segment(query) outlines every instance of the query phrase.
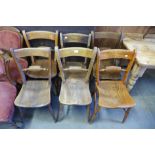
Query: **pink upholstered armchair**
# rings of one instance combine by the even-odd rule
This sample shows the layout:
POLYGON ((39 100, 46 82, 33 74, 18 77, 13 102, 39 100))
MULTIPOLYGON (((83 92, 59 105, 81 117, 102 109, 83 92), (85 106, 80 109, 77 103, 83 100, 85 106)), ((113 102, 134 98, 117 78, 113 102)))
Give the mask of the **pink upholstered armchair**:
MULTIPOLYGON (((9 52, 10 48, 21 48, 23 43, 23 38, 18 29, 17 29, 13 27, 0 27, 0 49, 8 50, 9 52)), ((13 59, 10 59, 9 64, 9 68, 8 68, 9 70, 11 79, 12 79, 20 83, 21 82, 21 78, 16 66, 16 65, 13 59)), ((21 59, 19 60, 23 67, 26 67, 28 64, 26 60, 25 59, 21 59)))
MULTIPOLYGON (((10 54, 6 52, 10 50, 10 48, 21 48, 22 46, 22 37, 17 29, 12 27, 0 27, 0 70, 0 125, 8 123, 9 124, 15 125, 12 120, 13 119, 14 109, 14 101, 16 97, 16 92, 17 92, 16 88, 12 83, 12 81, 20 82, 21 80, 21 78, 14 61, 10 56, 9 58, 9 62, 8 60, 6 64, 6 59, 3 58, 8 54, 10 54)), ((23 68, 27 66, 28 64, 26 60, 24 59, 20 59, 19 61, 22 65, 23 68)), ((1 125, 0 127, 1 129, 1 125)))

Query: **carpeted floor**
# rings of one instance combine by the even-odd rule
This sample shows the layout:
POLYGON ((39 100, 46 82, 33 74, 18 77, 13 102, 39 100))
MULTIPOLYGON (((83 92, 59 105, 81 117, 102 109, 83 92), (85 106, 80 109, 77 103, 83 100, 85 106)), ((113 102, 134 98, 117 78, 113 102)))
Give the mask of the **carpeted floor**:
MULTIPOLYGON (((67 116, 62 120, 56 123, 55 123, 48 110, 48 108, 44 108, 36 109, 26 110, 25 120, 25 128, 32 129, 47 129, 47 128, 51 129, 55 128, 62 129, 76 128, 81 129, 92 129, 90 128, 98 129, 109 128, 107 129, 127 128, 131 129, 132 128, 155 128, 155 70, 147 70, 143 77, 138 80, 135 86, 131 92, 131 94, 136 102, 137 103, 136 107, 132 109, 125 123, 123 125, 121 122, 124 112, 121 110, 116 109, 112 110, 102 109, 95 122, 91 124, 90 125, 87 121, 86 108, 84 107, 77 107, 75 106, 71 107, 69 112, 67 116)), ((58 97, 53 95, 52 94, 52 99, 53 107, 56 108, 56 105, 58 101, 58 97)), ((18 117, 18 114, 16 114, 16 117, 18 117)))

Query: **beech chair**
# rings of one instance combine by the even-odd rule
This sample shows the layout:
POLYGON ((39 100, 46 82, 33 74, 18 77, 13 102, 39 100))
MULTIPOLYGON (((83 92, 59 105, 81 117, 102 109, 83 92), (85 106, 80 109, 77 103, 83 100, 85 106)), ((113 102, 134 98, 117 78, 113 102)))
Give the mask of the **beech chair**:
POLYGON ((47 47, 41 48, 31 48, 13 49, 12 48, 11 53, 15 61, 21 76, 23 84, 21 89, 15 101, 15 106, 18 107, 18 108, 20 112, 22 120, 23 118, 23 109, 21 108, 38 108, 46 106, 50 107, 49 108, 49 110, 53 117, 54 118, 53 114, 51 110, 51 103, 50 105, 51 99, 51 94, 50 96, 51 88, 51 48, 47 47), (48 60, 48 64, 47 68, 41 66, 37 66, 31 65, 26 68, 23 69, 19 63, 18 58, 25 57, 32 57, 38 57, 45 58, 48 60), (48 71, 48 79, 39 79, 41 80, 33 79, 26 79, 26 72, 31 71, 36 72, 40 71, 44 71, 44 70, 48 71))
MULTIPOLYGON (((92 40, 91 33, 90 34, 74 33, 65 33, 67 34, 60 33, 60 46, 61 48, 74 47, 80 47, 91 48, 91 49, 93 48, 92 44, 92 40)), ((73 57, 68 60, 63 59, 63 64, 64 62, 67 68, 70 65, 75 66, 80 65, 78 66, 83 67, 86 65, 84 64, 83 66, 83 63, 73 57), (75 61, 76 59, 76 63, 75 61)), ((87 61, 87 60, 85 57, 84 63, 88 62, 87 61)))
MULTIPOLYGON (((10 48, 22 48, 23 42, 23 38, 21 34, 20 35, 20 31, 17 28, 13 27, 2 26, 1 28, 0 26, 0 49, 4 51, 3 52, 9 53, 10 48)), ((18 81, 20 83, 22 81, 19 73, 15 63, 13 59, 10 57, 8 64, 10 66, 8 67, 11 78, 14 81, 18 81)), ((28 64, 26 60, 24 59, 19 59, 19 60, 23 67, 26 67, 28 64)))
POLYGON ((11 80, 10 77, 8 70, 7 60, 9 56, 4 52, 1 49, 0 51, 0 128, 9 128, 9 127, 13 128, 17 128, 17 126, 15 122, 13 121, 14 111, 14 102, 16 95, 17 91, 15 86, 13 84, 12 78, 11 80))
POLYGON ((100 52, 99 50, 97 57, 96 80, 96 92, 94 96, 95 98, 95 110, 94 114, 92 118, 92 122, 95 118, 97 113, 98 112, 102 109, 100 108, 105 108, 109 109, 109 108, 113 109, 117 109, 119 108, 123 109, 125 113, 122 122, 125 122, 129 113, 130 109, 136 105, 134 100, 133 99, 130 95, 126 87, 126 83, 128 75, 131 69, 135 59, 135 52, 133 51, 118 49, 109 50, 105 50, 100 52), (126 68, 123 68, 119 66, 109 66, 105 68, 102 68, 100 65, 102 61, 109 59, 123 59, 128 60, 128 64, 126 68), (104 80, 100 79, 100 73, 104 72, 102 71, 113 72, 117 72, 121 71, 122 72, 122 76, 121 80, 104 80), (96 100, 97 102, 96 94, 98 94, 98 104, 97 104, 96 100))
MULTIPOLYGON (((88 112, 88 120, 89 122, 90 114, 90 105, 92 101, 92 100, 89 88, 89 79, 96 56, 97 48, 91 49, 78 47, 74 47, 58 49, 58 47, 55 47, 55 50, 56 58, 60 72, 60 75, 62 80, 60 93, 59 98, 59 109, 61 109, 61 106, 66 105, 70 106, 71 105, 87 106, 88 112), (68 68, 64 68, 64 64, 62 62, 62 58, 66 58, 68 57, 82 57, 90 59, 90 62, 88 67, 84 68, 79 67, 78 65, 76 66, 69 66, 68 68)), ((58 110, 58 114, 56 120, 57 122, 59 119, 59 114, 60 110, 58 110)))
MULTIPOLYGON (((33 40, 37 40, 37 44, 38 43, 36 46, 40 45, 39 42, 40 39, 42 42, 42 43, 48 40, 49 42, 50 40, 50 44, 49 46, 51 47, 53 42, 53 47, 56 46, 58 46, 58 31, 54 32, 48 31, 33 31, 25 32, 25 30, 23 30, 22 33, 25 41, 28 48, 32 47, 31 45, 31 41, 33 40)), ((42 71, 34 71, 36 72, 31 71, 27 72, 28 76, 35 78, 48 78, 48 71, 46 70, 42 71)), ((45 66, 45 69, 48 65, 48 61, 45 59, 36 58, 32 56, 32 58, 31 56, 32 66, 38 65, 44 68, 45 66)), ((51 55, 52 56, 51 63, 52 78, 56 76, 57 74, 57 68, 56 63, 54 59, 54 50, 53 48, 51 55)))

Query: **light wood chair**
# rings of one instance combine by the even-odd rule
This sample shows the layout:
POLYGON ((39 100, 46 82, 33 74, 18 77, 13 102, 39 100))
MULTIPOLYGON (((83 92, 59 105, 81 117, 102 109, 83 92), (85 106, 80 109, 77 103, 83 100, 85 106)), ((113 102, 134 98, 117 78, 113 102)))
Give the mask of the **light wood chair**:
POLYGON ((49 110, 54 118, 53 114, 51 111, 51 103, 50 105, 51 99, 51 55, 51 48, 47 47, 43 47, 45 48, 29 48, 15 49, 11 49, 11 53, 15 61, 19 71, 22 78, 23 84, 21 89, 15 101, 15 106, 17 106, 18 107, 22 118, 23 118, 23 115, 22 108, 37 108, 47 106, 49 107, 49 110), (31 65, 28 67, 23 69, 19 63, 18 58, 29 57, 33 56, 31 57, 36 57, 38 56, 44 58, 46 58, 48 61, 48 65, 46 68, 41 66, 31 66, 31 65), (40 80, 33 79, 30 80, 26 79, 26 72, 31 71, 45 71, 45 69, 48 73, 48 79, 40 80))
MULTIPOLYGON (((48 31, 33 31, 25 32, 25 30, 23 30, 22 33, 27 46, 28 47, 30 48, 31 46, 30 41, 35 40, 43 40, 41 41, 50 40, 51 42, 51 46, 53 41, 54 42, 54 46, 58 46, 58 31, 54 32, 48 31)), ((34 71, 36 72, 31 71, 27 72, 28 76, 35 78, 37 77, 38 78, 48 78, 48 71, 44 70, 45 71, 34 71)), ((48 66, 48 62, 47 60, 33 57, 31 57, 32 65, 38 65, 42 67, 43 67, 43 68, 48 66)), ((51 54, 52 58, 51 62, 52 74, 52 78, 56 76, 57 74, 57 68, 56 63, 54 57, 54 49, 53 49, 51 54)))
MULTIPOLYGON (((60 107, 63 105, 74 105, 87 106, 88 108, 88 119, 89 121, 90 113, 90 105, 92 101, 92 100, 89 88, 89 79, 96 56, 97 48, 91 49, 86 48, 74 47, 58 49, 58 47, 55 47, 55 50, 56 58, 60 72, 61 78, 62 80, 60 93, 59 98, 59 109, 61 109, 60 107), (68 57, 80 57, 89 58, 90 60, 89 66, 84 68, 79 67, 78 65, 76 66, 70 66, 67 68, 62 67, 64 66, 61 60, 62 58, 66 58, 68 57)), ((58 109, 57 122, 59 119, 59 111, 58 109)))
POLYGON ((124 110, 125 112, 125 114, 122 122, 124 122, 126 119, 128 115, 131 108, 135 106, 135 102, 131 96, 130 95, 126 87, 126 83, 129 72, 131 69, 135 59, 135 52, 129 51, 130 50, 114 49, 115 50, 110 49, 112 50, 99 51, 97 56, 97 60, 96 77, 97 77, 96 84, 95 103, 95 110, 92 120, 94 120, 96 116, 96 113, 100 111, 101 108, 110 108, 115 109, 120 108, 124 110), (128 64, 126 68, 123 68, 119 66, 109 66, 105 68, 101 68, 100 64, 102 60, 103 61, 109 59, 114 59, 112 58, 119 59, 123 59, 128 60, 129 63, 128 64), (116 72, 120 71, 122 72, 122 76, 121 80, 115 80, 117 81, 109 80, 100 80, 100 73, 104 71, 111 72, 116 72), (98 105, 96 101, 97 100, 96 95, 96 94, 98 94, 98 105))

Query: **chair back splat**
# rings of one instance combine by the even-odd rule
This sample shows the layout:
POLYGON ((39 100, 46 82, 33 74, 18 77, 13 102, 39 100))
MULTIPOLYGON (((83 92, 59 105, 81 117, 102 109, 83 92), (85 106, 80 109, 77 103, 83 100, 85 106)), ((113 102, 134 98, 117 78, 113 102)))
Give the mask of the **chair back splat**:
MULTIPOLYGON (((48 31, 33 31, 25 32, 25 30, 23 30, 22 33, 26 44, 28 48, 33 47, 48 47, 54 48, 54 46, 58 46, 58 36, 59 32, 58 31, 54 32, 48 31), (33 41, 36 43, 34 45, 30 42, 33 41), (50 41, 48 43, 50 44, 46 45, 44 45, 48 42, 46 41, 50 41)), ((46 60, 34 57, 35 56, 31 56, 32 65, 40 65, 42 67, 46 67, 48 66, 48 62, 46 60)), ((48 78, 48 74, 46 70, 45 70, 41 72, 40 71, 36 72, 31 71, 30 73, 29 71, 29 76, 35 78, 35 77, 40 78, 48 78)), ((52 58, 51 63, 52 73, 52 77, 55 77, 57 73, 57 68, 54 57, 54 50, 53 48, 51 55, 52 58)))
POLYGON ((103 72, 124 72, 124 73, 121 79, 123 82, 124 83, 126 82, 129 72, 131 69, 135 59, 135 51, 132 51, 120 49, 112 49, 100 51, 98 48, 99 53, 98 51, 98 55, 97 58, 96 73, 97 81, 99 84, 100 77, 100 73, 103 72), (103 69, 101 65, 100 65, 102 61, 109 60, 113 59, 118 60, 116 59, 123 60, 127 60, 128 62, 127 66, 121 66, 121 64, 117 64, 116 66, 111 65, 104 68, 103 69))
POLYGON ((84 71, 87 73, 85 77, 85 81, 88 82, 92 69, 96 56, 97 50, 96 46, 92 51, 92 49, 76 47, 72 47, 68 48, 58 49, 58 47, 55 47, 56 57, 58 64, 62 80, 65 81, 65 75, 64 71, 69 71, 69 70, 74 72, 75 70, 84 71), (70 68, 65 68, 64 70, 63 66, 63 62, 62 64, 61 59, 65 58, 67 57, 82 57, 91 59, 89 65, 87 69, 87 67, 83 68, 81 68, 77 66, 77 68, 75 67, 70 66, 70 68))

